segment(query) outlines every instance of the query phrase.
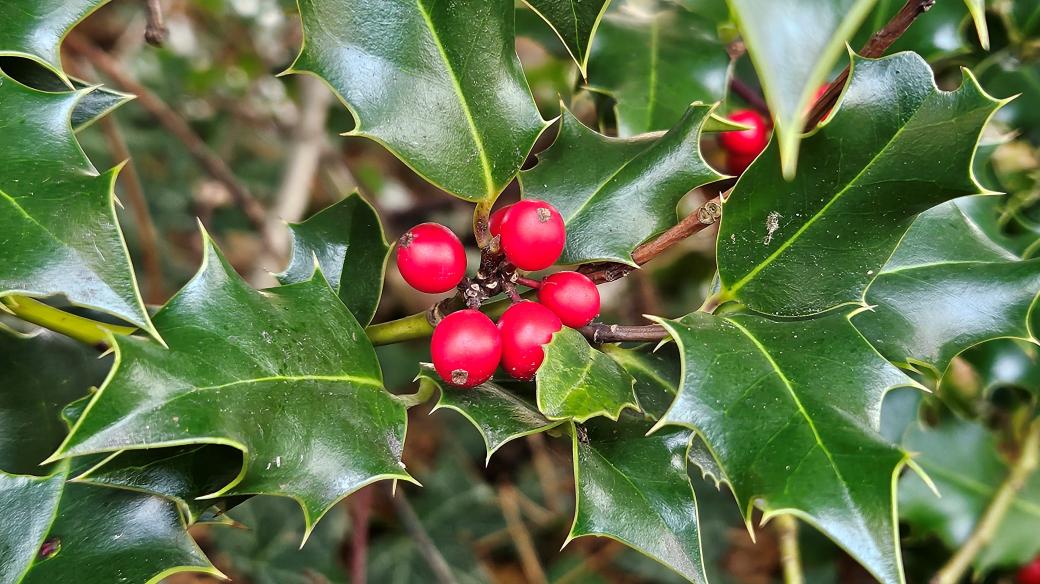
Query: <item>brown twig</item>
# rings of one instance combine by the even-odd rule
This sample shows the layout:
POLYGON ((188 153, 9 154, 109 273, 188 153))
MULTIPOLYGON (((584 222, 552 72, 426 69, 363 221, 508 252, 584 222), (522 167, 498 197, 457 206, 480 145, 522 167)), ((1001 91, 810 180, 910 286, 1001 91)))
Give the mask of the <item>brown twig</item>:
POLYGON ((168 31, 164 24, 163 11, 159 0, 146 0, 147 16, 147 22, 144 36, 146 41, 151 45, 156 46, 161 46, 166 38, 168 31))
POLYGON ((414 510, 408 502, 403 490, 399 489, 396 495, 391 493, 390 497, 396 513, 402 524, 411 537, 417 550, 427 563, 439 584, 457 584, 457 580, 447 562, 426 531, 414 510))
MULTIPOLYGON (((681 241, 716 223, 721 216, 722 208, 720 197, 715 197, 705 203, 696 211, 682 219, 679 223, 652 240, 637 247, 631 255, 635 264, 642 266, 681 241)), ((636 268, 631 266, 609 262, 582 265, 578 270, 597 283, 609 282, 622 278, 636 268)))
MULTIPOLYGON (((865 57, 874 58, 882 56, 889 47, 906 31, 916 18, 931 8, 937 0, 908 0, 898 13, 892 17, 884 27, 873 34, 866 44, 860 50, 859 54, 865 57)), ((826 91, 816 102, 809 113, 805 127, 805 131, 813 130, 834 106, 849 76, 850 69, 847 65, 843 72, 831 83, 826 91)))
POLYGON ((533 466, 543 493, 545 503, 549 510, 556 512, 560 511, 564 505, 559 493, 556 466, 552 461, 544 435, 540 433, 527 436, 526 440, 531 451, 533 466))
POLYGON ((65 45, 88 60, 99 70, 114 81, 124 90, 136 95, 138 101, 157 121, 186 146, 189 152, 208 173, 227 187, 233 198, 247 218, 260 234, 264 246, 269 250, 274 248, 265 234, 266 213, 263 207, 242 183, 237 179, 224 161, 209 149, 205 143, 179 115, 159 97, 127 74, 116 60, 85 37, 77 34, 71 34, 66 38, 65 45))
POLYGON ((754 109, 768 117, 770 113, 768 106, 762 95, 737 77, 731 77, 730 84, 730 89, 754 109))
POLYGON ((538 584, 547 582, 545 574, 540 562, 532 539, 521 518, 515 487, 509 484, 502 484, 498 490, 500 505, 507 524, 508 529, 521 561, 521 566, 527 582, 538 584))
POLYGON ((352 584, 364 584, 367 580, 367 562, 369 523, 373 501, 374 487, 368 486, 356 492, 351 499, 352 523, 351 557, 350 570, 352 584))
POLYGON ((591 323, 579 331, 594 343, 637 342, 650 342, 663 340, 668 337, 667 331, 660 325, 630 326, 599 323, 591 323))
POLYGON ((555 581, 554 584, 569 584, 582 581, 583 577, 590 573, 594 573, 607 566, 619 554, 626 549, 619 541, 608 540, 605 544, 593 553, 586 555, 583 561, 566 572, 555 581))

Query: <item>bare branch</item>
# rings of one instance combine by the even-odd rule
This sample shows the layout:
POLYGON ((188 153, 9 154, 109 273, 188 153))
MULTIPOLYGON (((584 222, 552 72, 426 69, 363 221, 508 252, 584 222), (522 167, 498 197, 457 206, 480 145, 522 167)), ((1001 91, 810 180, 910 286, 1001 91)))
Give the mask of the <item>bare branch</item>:
POLYGON ((165 40, 168 33, 167 27, 165 27, 162 8, 159 0, 145 0, 147 11, 147 23, 144 36, 146 41, 151 45, 156 46, 161 46, 165 40))

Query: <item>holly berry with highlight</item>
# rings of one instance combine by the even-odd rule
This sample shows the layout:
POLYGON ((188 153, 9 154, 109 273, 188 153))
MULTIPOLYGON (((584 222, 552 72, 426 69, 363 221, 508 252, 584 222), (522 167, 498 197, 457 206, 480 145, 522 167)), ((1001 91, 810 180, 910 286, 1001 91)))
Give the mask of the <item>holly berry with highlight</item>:
POLYGON ((492 236, 496 236, 500 235, 502 222, 508 210, 514 206, 514 204, 509 204, 495 211, 490 215, 489 222, 489 231, 492 236))
POLYGON ((404 280, 415 289, 427 293, 443 293, 455 288, 466 274, 466 257, 463 245, 455 234, 442 225, 434 223, 423 223, 412 228, 399 239, 397 248, 396 259, 397 266, 404 280))
POLYGON ((503 346, 499 329, 489 318, 478 310, 468 309, 451 313, 439 322, 433 333, 431 341, 431 351, 434 367, 441 378, 454 386, 469 388, 485 382, 491 378, 501 359, 503 346))
POLYGON ((571 271, 553 273, 543 279, 538 290, 538 301, 554 313, 564 325, 573 328, 581 328, 590 323, 600 313, 600 296, 597 286, 584 274, 571 271))
POLYGON ((1021 567, 1018 572, 1016 579, 1018 584, 1040 584, 1040 557, 1037 557, 1029 563, 1021 567))
POLYGON ((498 226, 502 249, 508 261, 521 270, 534 271, 544 269, 554 264, 562 253, 566 239, 565 228, 563 218, 555 207, 543 201, 529 200, 522 200, 505 209, 498 226))
POLYGON ((749 129, 724 132, 719 134, 719 142, 722 148, 731 154, 736 153, 757 156, 765 147, 768 142, 769 134, 769 122, 758 112, 747 109, 734 111, 728 116, 731 120, 750 127, 749 129))
POLYGON ((562 322, 552 311, 538 303, 530 301, 522 301, 514 304, 503 313, 498 322, 502 345, 502 363, 507 372, 514 378, 524 380, 532 378, 544 360, 543 346, 551 340, 553 334, 562 328, 562 322))

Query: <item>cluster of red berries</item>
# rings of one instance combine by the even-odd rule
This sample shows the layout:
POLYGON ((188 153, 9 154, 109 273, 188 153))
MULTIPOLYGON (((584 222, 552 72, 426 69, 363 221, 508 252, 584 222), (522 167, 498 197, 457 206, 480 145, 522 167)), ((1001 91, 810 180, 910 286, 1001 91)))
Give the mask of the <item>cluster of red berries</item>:
MULTIPOLYGON (((564 271, 552 274, 531 285, 538 288, 538 301, 516 301, 499 317, 497 326, 487 315, 473 308, 456 311, 443 318, 437 325, 431 338, 431 351, 434 367, 443 380, 460 387, 473 387, 490 379, 500 363, 511 376, 518 379, 531 379, 544 359, 543 347, 562 326, 577 328, 587 325, 599 314, 600 298, 595 283, 579 272, 564 271)), ((543 201, 524 200, 496 211, 489 219, 489 230, 508 263, 508 272, 542 270, 554 264, 562 253, 566 237, 563 218, 553 206, 543 201)), ((459 286, 466 274, 466 253, 459 239, 443 225, 424 223, 411 229, 400 238, 397 251, 397 265, 405 281, 418 290, 429 293, 443 293, 459 286)))

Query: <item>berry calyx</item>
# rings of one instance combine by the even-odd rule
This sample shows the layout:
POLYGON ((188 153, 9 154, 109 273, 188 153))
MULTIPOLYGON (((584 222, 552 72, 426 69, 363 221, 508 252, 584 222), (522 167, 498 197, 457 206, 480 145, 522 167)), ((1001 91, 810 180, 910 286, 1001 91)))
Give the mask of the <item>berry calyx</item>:
POLYGON ((562 328, 562 322, 552 311, 538 303, 530 301, 521 301, 508 308, 499 319, 498 326, 501 333, 502 349, 502 363, 508 373, 516 379, 524 380, 532 378, 544 360, 544 352, 542 346, 550 341, 554 333, 562 328))
POLYGON ((1019 584, 1040 584, 1040 557, 1037 557, 1029 563, 1021 567, 1017 574, 1016 579, 1019 584))
POLYGON ((459 387, 470 388, 485 382, 491 378, 502 356, 502 344, 500 332, 491 319, 479 311, 472 309, 465 309, 450 314, 440 321, 434 330, 431 340, 431 353, 434 366, 439 376, 449 384, 459 387))
POLYGON ((768 142, 769 123, 763 116, 752 110, 745 109, 733 112, 728 116, 731 120, 750 127, 749 129, 724 132, 719 134, 719 142, 723 149, 732 154, 738 153, 755 156, 763 150, 768 142))
POLYGON ((456 287, 465 275, 466 267, 466 255, 462 244, 455 234, 442 225, 434 223, 423 223, 412 228, 399 239, 396 254, 397 267, 405 281, 416 290, 427 293, 443 293, 456 287))
POLYGON ((588 277, 581 273, 570 271, 562 271, 550 275, 544 278, 538 290, 538 298, 539 302, 554 313, 561 321, 565 325, 572 328, 580 328, 590 323, 600 313, 600 295, 597 287, 588 277))
POLYGON ((523 200, 510 206, 503 215, 499 226, 502 250, 511 264, 523 270, 532 271, 548 268, 560 258, 566 239, 564 221, 557 209, 545 201, 523 200))
POLYGON ((501 225, 507 211, 515 205, 513 204, 509 204, 495 211, 490 215, 489 222, 489 231, 492 237, 500 235, 501 231, 501 225))

